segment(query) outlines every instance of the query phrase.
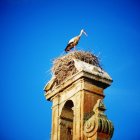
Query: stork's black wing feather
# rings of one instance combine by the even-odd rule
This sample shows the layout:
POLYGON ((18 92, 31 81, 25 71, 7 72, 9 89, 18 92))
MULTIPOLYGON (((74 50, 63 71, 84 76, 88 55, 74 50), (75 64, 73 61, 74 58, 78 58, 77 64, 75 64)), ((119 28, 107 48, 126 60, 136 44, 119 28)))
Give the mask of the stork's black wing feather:
POLYGON ((66 46, 65 51, 66 52, 70 51, 74 46, 73 47, 73 42, 70 43, 66 46))

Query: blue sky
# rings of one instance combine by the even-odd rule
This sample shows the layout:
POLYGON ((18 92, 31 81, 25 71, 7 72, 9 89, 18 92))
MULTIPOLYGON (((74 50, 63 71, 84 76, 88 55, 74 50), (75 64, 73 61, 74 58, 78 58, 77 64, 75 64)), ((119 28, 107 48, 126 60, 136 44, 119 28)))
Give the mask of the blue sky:
POLYGON ((46 83, 50 79, 51 75, 50 71, 52 64, 52 60, 64 53, 64 49, 69 39, 79 34, 80 30, 84 28, 88 35, 88 38, 83 35, 76 49, 82 50, 80 49, 91 51, 100 56, 102 66, 110 75, 114 81, 110 87, 104 91, 106 96, 104 101, 107 109, 106 113, 109 119, 113 121, 115 127, 115 131, 112 140, 138 140, 140 136, 139 132, 140 126, 139 117, 140 119, 140 84, 139 80, 140 76, 140 67, 139 63, 140 59, 139 55, 140 47, 140 3, 135 0, 83 0, 79 1, 73 0, 69 1, 59 0, 2 0, 0 3, 0 57, 1 67, 0 72, 1 76, 0 89, 1 87, 0 108, 0 118, 1 140, 50 140, 51 122, 51 103, 45 100, 43 89, 46 83))

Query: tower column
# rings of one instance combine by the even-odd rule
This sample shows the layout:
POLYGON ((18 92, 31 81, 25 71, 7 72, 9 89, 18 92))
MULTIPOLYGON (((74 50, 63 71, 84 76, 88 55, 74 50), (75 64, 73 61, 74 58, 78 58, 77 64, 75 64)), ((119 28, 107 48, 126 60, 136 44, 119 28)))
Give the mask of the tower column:
POLYGON ((112 80, 110 76, 104 71, 100 68, 96 66, 87 63, 76 59, 74 59, 73 62, 77 72, 67 78, 61 83, 56 86, 55 85, 55 78, 53 78, 49 81, 45 87, 45 93, 46 99, 53 102, 52 111, 52 127, 51 140, 99 140, 97 139, 104 140, 110 140, 113 134, 113 129, 114 131, 113 124, 106 118, 108 117, 104 114, 105 108, 105 107, 102 100, 105 96, 104 93, 104 89, 108 87, 112 82, 112 80))

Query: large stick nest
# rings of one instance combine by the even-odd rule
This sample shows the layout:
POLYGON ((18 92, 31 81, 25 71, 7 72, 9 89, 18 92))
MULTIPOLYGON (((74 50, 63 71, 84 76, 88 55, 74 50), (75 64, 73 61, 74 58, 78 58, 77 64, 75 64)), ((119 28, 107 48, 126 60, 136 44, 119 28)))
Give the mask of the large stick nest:
POLYGON ((74 51, 72 52, 71 52, 66 55, 59 57, 53 61, 52 73, 55 75, 55 81, 56 85, 57 85, 64 81, 67 77, 72 75, 76 73, 77 71, 74 65, 74 60, 72 59, 78 59, 85 62, 98 67, 101 67, 99 61, 98 57, 93 54, 89 52, 81 51, 74 51))

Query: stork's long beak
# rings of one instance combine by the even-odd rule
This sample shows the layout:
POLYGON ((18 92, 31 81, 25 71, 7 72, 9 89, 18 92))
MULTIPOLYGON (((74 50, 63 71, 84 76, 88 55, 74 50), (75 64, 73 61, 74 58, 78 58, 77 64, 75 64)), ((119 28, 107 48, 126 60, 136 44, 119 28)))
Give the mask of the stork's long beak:
POLYGON ((87 36, 88 36, 86 32, 84 30, 83 33, 87 36))

